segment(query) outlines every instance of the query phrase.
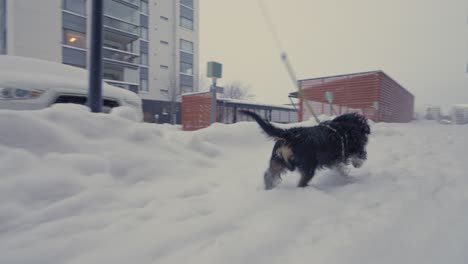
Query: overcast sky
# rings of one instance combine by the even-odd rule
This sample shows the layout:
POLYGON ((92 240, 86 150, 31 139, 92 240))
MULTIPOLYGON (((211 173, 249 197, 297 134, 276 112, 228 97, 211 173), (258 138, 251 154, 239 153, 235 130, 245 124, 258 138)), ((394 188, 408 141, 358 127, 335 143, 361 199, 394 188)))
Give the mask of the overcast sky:
MULTIPOLYGON (((302 79, 373 70, 383 70, 389 75, 415 95, 417 107, 433 104, 445 107, 457 103, 468 103, 468 75, 466 71, 466 63, 468 59, 468 27, 467 20, 468 0, 284 0, 263 0, 279 35, 284 49, 288 54, 298 79, 302 79)), ((250 85, 256 101, 267 103, 288 103, 287 94, 295 90, 281 61, 278 49, 264 19, 256 0, 200 0, 200 64, 202 73, 206 73, 206 62, 212 60, 223 63, 223 79, 218 83, 222 86, 225 82, 237 80, 250 85)))

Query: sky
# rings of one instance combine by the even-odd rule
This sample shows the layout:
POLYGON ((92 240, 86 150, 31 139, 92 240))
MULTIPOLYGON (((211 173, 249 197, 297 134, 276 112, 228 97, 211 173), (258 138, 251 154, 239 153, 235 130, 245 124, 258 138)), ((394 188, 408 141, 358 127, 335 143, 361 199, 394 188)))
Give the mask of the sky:
POLYGON ((468 1, 464 0, 384 0, 288 0, 262 0, 281 42, 278 46, 266 23, 257 0, 200 0, 200 74, 206 75, 206 61, 216 61, 223 64, 223 78, 217 82, 221 87, 228 82, 239 81, 248 85, 256 101, 275 104, 288 103, 288 93, 296 90, 280 58, 281 51, 286 51, 298 79, 303 79, 374 70, 382 70, 415 95, 417 108, 436 105, 446 108, 453 104, 463 103, 468 105, 468 76, 466 72, 468 56, 468 1))

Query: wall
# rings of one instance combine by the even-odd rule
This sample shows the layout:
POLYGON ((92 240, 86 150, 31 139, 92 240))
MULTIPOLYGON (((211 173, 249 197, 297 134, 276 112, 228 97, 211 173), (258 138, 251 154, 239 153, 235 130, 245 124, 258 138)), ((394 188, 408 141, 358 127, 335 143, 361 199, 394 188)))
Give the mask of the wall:
MULTIPOLYGON (((150 68, 149 75, 149 92, 141 92, 140 95, 143 99, 169 101, 174 100, 174 93, 170 90, 177 86, 177 92, 180 96, 179 85, 179 63, 180 59, 179 50, 179 39, 182 38, 194 42, 195 55, 194 60, 194 76, 195 92, 197 90, 199 69, 198 71, 198 55, 199 51, 198 38, 198 19, 199 9, 198 0, 194 0, 195 31, 185 29, 179 26, 179 0, 149 0, 149 38, 150 42, 149 49, 149 64, 150 68), (162 40, 168 43, 168 45, 161 43, 162 40), (167 66, 167 68, 161 66, 167 66)), ((180 101, 181 97, 177 96, 176 100, 180 101)))
POLYGON ((399 84, 384 73, 381 73, 379 77, 381 81, 380 96, 380 104, 379 108, 380 116, 381 121, 388 122, 410 122, 414 117, 414 96, 406 90, 399 84))
POLYGON ((205 93, 200 93, 183 95, 182 98, 181 111, 182 109, 182 122, 183 130, 190 131, 201 129, 209 126, 210 124, 211 101, 212 95, 210 91, 205 93))
MULTIPOLYGON (((300 82, 306 97, 312 106, 316 114, 322 114, 330 115, 328 103, 325 98, 325 92, 332 91, 334 96, 333 101, 334 115, 337 115, 348 112, 358 112, 375 121, 392 122, 409 122, 413 119, 414 111, 414 96, 403 87, 383 72, 378 71, 363 73, 305 80, 300 82), (375 101, 379 103, 378 109, 374 108, 375 101)), ((301 121, 306 120, 312 116, 306 108, 305 104, 301 99, 299 107, 299 117, 301 121)))
MULTIPOLYGON (((328 102, 325 98, 325 92, 329 91, 333 92, 333 99, 334 109, 337 113, 341 112, 339 106, 342 106, 341 113, 355 111, 364 113, 367 117, 376 120, 375 112, 373 108, 373 103, 379 101, 379 84, 380 86, 379 72, 371 72, 361 74, 337 76, 337 77, 315 79, 299 81, 307 99, 316 103, 312 103, 312 107, 317 110, 315 112, 322 112, 325 114, 329 114, 328 102)), ((308 111, 304 103, 300 99, 299 112, 299 117, 300 121, 308 119, 311 115, 308 111)))

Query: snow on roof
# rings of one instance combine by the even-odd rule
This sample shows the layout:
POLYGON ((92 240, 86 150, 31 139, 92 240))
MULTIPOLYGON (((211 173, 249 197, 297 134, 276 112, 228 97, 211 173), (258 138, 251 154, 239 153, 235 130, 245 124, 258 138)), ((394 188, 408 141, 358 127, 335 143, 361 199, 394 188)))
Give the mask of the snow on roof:
POLYGON ((259 106, 272 107, 286 109, 290 110, 294 110, 296 109, 292 106, 285 105, 269 104, 251 101, 242 100, 234 99, 227 99, 221 98, 217 100, 219 101, 230 102, 237 104, 242 104, 246 105, 259 106))
POLYGON ((182 96, 188 96, 202 94, 207 94, 211 92, 207 91, 203 91, 201 92, 193 92, 183 93, 182 96))

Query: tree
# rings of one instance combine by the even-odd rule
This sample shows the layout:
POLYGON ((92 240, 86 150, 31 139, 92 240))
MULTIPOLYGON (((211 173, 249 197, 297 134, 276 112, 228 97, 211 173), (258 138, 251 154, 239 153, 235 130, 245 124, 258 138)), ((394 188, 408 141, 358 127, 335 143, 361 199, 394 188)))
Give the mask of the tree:
POLYGON ((247 85, 239 81, 228 82, 224 87, 224 92, 221 98, 230 99, 245 100, 249 100, 256 96, 250 93, 250 87, 247 85))
POLYGON ((169 115, 170 115, 169 119, 171 124, 177 124, 176 115, 179 111, 181 107, 178 107, 178 103, 181 99, 181 94, 180 90, 175 84, 175 80, 171 79, 169 83, 168 91, 169 101, 170 102, 169 109, 169 115))

